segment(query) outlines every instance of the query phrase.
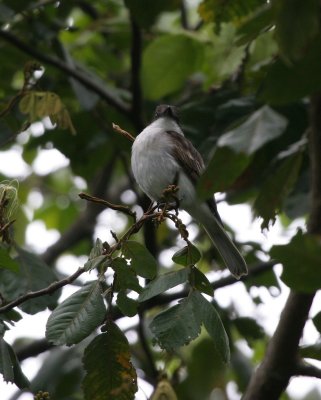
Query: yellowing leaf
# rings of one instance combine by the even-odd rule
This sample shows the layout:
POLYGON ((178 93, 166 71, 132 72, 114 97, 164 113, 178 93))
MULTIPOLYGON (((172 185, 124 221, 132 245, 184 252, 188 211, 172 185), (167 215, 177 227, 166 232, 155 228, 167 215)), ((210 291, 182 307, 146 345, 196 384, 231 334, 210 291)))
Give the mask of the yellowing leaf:
POLYGON ((176 400, 178 399, 171 384, 168 380, 169 379, 164 378, 158 383, 156 388, 152 395, 150 400, 176 400))
POLYGON ((106 332, 96 337, 89 345, 85 351, 83 362, 86 371, 86 375, 83 381, 83 386, 86 400, 104 400, 108 399, 119 400, 133 400, 137 389, 137 379, 136 372, 130 360, 129 344, 126 337, 113 321, 108 321, 106 328, 106 332))

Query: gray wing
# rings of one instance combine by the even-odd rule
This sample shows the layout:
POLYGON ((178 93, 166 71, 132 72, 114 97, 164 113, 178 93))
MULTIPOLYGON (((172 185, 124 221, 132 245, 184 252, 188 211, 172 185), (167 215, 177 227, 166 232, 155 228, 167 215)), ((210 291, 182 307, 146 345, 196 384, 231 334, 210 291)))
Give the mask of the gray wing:
POLYGON ((182 134, 174 131, 166 131, 170 139, 174 143, 172 154, 182 168, 186 174, 192 181, 195 184, 203 171, 205 167, 204 162, 200 154, 189 140, 185 138, 182 134))
MULTIPOLYGON (((166 131, 172 141, 174 145, 172 154, 187 175, 195 185, 202 172, 204 171, 205 165, 202 157, 193 145, 186 137, 179 133, 174 131, 166 131)), ((221 224, 223 227, 223 224, 217 209, 216 203, 214 197, 206 201, 209 207, 216 218, 221 224)))

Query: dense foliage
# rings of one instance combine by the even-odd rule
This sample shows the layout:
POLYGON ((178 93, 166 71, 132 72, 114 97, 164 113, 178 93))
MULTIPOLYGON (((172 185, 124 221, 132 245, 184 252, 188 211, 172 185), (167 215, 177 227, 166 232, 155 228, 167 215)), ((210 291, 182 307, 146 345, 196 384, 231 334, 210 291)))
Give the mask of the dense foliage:
MULTIPOLYGON (((302 348, 298 345, 314 294, 321 286, 321 248, 317 234, 321 234, 321 166, 320 144, 321 132, 321 56, 320 2, 316 0, 236 0, 231 2, 218 0, 189 1, 79 0, 62 1, 41 0, 1 0, 0 5, 0 102, 0 300, 0 371, 5 381, 14 383, 19 389, 32 392, 38 399, 65 400, 134 399, 140 383, 137 376, 155 387, 153 400, 165 399, 206 400, 217 394, 226 399, 230 388, 249 399, 278 399, 293 375, 321 376, 319 370, 306 362, 306 358, 321 359, 320 345, 312 343, 302 348), (238 245, 249 266, 249 275, 242 280, 254 306, 265 301, 252 287, 262 288, 274 295, 280 284, 273 267, 277 262, 283 265, 281 280, 292 290, 280 324, 267 352, 270 336, 252 316, 240 316, 237 306, 221 307, 213 290, 235 284, 235 278, 211 271, 223 271, 222 261, 204 232, 175 210, 153 208, 137 187, 130 171, 130 135, 124 136, 123 129, 135 137, 148 122, 156 105, 161 103, 178 105, 184 132, 206 159, 207 168, 196 188, 201 199, 208 199, 216 192, 224 193, 224 200, 230 204, 249 204, 265 231, 279 218, 285 228, 299 217, 310 219, 307 229, 294 233, 287 245, 274 245, 268 252, 262 243, 242 240, 242 225, 238 230, 238 245), (5 337, 19 320, 47 309, 51 311, 42 340, 19 339, 11 347, 5 337), (55 242, 41 253, 42 236, 33 238, 31 247, 26 232, 33 221, 42 221, 46 228, 60 234, 55 242), (46 351, 39 373, 29 383, 18 362, 46 351), (65 167, 44 172, 37 169, 39 155, 48 156, 54 152, 64 156, 65 167), (4 166, 5 154, 21 153, 26 171, 19 173, 14 162, 4 166), (78 290, 61 300, 61 288, 73 284, 78 290), (71 271, 66 255, 71 255, 82 265, 71 271), (281 376, 276 387, 268 371, 274 369, 281 376), (255 366, 263 361, 263 369, 255 375, 255 366), (238 345, 245 340, 250 352, 238 345), (295 299, 297 306, 294 313, 290 306, 295 299)), ((320 313, 312 318, 316 329, 321 332, 320 313)))

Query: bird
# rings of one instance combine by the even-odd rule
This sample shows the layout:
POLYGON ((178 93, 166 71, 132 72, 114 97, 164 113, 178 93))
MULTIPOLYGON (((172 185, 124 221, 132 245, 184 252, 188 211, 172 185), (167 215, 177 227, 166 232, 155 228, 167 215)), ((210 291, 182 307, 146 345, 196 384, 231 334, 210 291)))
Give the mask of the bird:
POLYGON ((246 262, 225 230, 218 212, 214 196, 206 202, 197 197, 196 185, 198 180, 205 169, 203 158, 190 141, 185 136, 181 127, 177 106, 162 104, 156 107, 152 122, 137 135, 132 145, 131 166, 134 177, 141 190, 153 201, 160 202, 166 189, 171 185, 175 184, 178 190, 176 194, 180 208, 188 212, 204 229, 220 254, 227 268, 236 279, 248 273, 246 262))

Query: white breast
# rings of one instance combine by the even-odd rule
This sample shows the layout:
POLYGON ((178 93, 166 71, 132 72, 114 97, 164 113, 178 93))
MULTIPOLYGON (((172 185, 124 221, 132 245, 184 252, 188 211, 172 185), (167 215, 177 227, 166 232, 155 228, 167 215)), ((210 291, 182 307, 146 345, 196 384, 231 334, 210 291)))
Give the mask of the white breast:
POLYGON ((135 140, 132 147, 132 153, 131 164, 134 177, 141 188, 152 200, 156 201, 160 199, 164 190, 178 178, 178 184, 180 188, 179 197, 186 198, 194 195, 194 190, 193 186, 182 170, 179 165, 171 154, 171 149, 172 143, 166 131, 173 130, 182 134, 180 127, 172 120, 167 118, 160 118, 152 123, 139 134, 135 140))

